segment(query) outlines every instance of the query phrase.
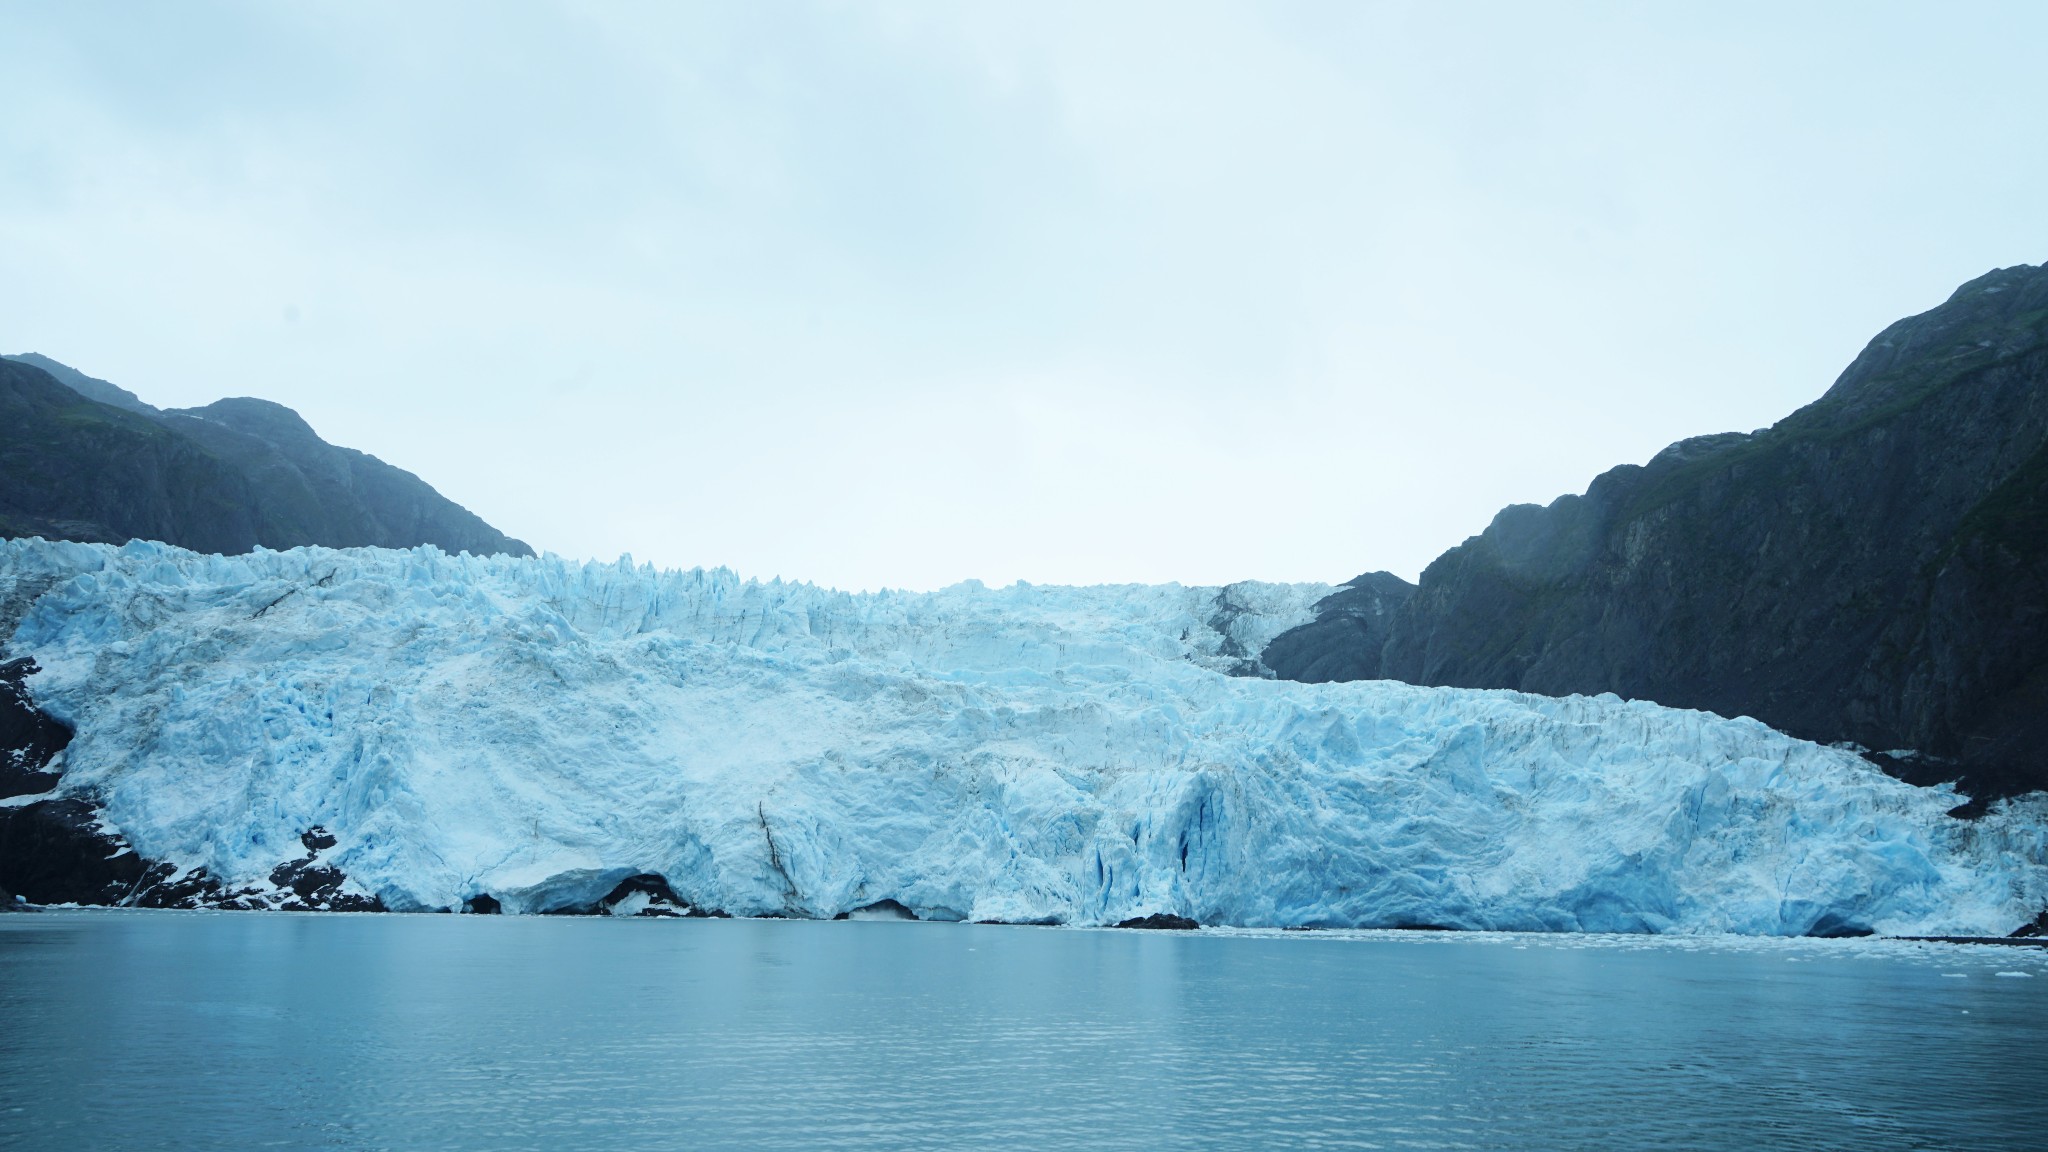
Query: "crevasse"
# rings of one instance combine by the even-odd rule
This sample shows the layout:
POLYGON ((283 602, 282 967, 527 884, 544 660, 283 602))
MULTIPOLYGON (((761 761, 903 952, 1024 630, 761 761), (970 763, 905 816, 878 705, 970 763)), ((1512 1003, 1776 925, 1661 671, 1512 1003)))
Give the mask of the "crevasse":
POLYGON ((12 627, 7 654, 36 658, 35 700, 78 731, 64 761, 63 790, 98 797, 107 820, 144 856, 258 886, 315 825, 338 838, 327 859, 394 910, 448 908, 487 893, 515 913, 589 904, 631 874, 657 873, 691 905, 743 915, 829 916, 892 899, 924 918, 1100 924, 1165 911, 1217 924, 1702 932, 2004 934, 2048 904, 2048 802, 2032 796, 1970 823, 1946 816, 1957 795, 1895 782, 1853 754, 1793 739, 1755 722, 1620 700, 1419 687, 1391 682, 1308 685, 1241 676, 1270 637, 1304 620, 1325 586, 954 587, 931 593, 850 594, 733 574, 416 551, 300 549, 221 558, 138 541, 120 548, 14 539, 0 544, 0 628, 12 627))

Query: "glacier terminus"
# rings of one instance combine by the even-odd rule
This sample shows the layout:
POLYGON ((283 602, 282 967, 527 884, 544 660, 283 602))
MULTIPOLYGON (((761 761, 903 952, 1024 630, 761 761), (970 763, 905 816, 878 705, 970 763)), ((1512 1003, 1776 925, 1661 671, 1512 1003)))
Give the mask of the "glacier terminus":
POLYGON ((62 798, 88 803, 104 830, 154 866, 148 885, 211 893, 245 907, 283 907, 307 853, 358 903, 394 910, 640 911, 656 897, 704 914, 829 918, 881 906, 929 919, 1092 925, 1165 914, 1212 925, 1694 933, 2004 935, 2048 905, 2048 800, 2035 793, 1961 820, 1953 788, 1916 788, 1889 777, 1851 751, 1796 740, 1755 722, 1631 701, 1363 682, 1302 685, 1258 676, 1257 653, 1272 636, 1307 620, 1325 585, 982 587, 853 594, 709 571, 406 550, 304 548, 221 558, 142 541, 120 547, 17 539, 0 542, 0 629, 7 659, 31 658, 34 705, 74 730, 52 792, 0 800, 10 808, 62 798))

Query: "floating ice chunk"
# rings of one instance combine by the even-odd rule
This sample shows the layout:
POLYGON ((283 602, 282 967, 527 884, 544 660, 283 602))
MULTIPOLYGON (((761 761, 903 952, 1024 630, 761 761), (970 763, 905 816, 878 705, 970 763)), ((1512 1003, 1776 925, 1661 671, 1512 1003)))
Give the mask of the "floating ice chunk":
POLYGON ((629 917, 636 916, 647 909, 653 902, 652 894, 642 891, 632 891, 614 903, 602 906, 607 914, 620 917, 629 917))

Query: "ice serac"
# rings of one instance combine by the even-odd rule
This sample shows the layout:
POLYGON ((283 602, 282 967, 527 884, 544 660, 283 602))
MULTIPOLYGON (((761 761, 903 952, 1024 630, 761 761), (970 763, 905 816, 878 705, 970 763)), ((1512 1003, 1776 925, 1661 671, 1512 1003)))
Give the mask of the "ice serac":
POLYGON ((114 547, 15 540, 0 544, 0 600, 17 619, 5 655, 37 662, 27 684, 36 705, 73 730, 58 791, 99 804, 99 819, 160 869, 247 894, 304 863, 310 844, 339 893, 389 908, 636 909, 642 888, 698 911, 826 917, 894 904, 921 918, 1108 924, 1166 916, 1237 925, 1419 926, 1560 930, 2002 934, 2031 920, 2048 900, 2043 801, 2009 801, 1974 823, 1949 818, 1954 791, 1908 787, 1850 753, 1792 739, 1753 722, 1638 703, 1372 682, 1303 684, 1244 676, 1243 657, 1308 616, 1327 586, 954 587, 930 594, 852 594, 712 572, 410 551, 302 549, 219 558, 141 542, 114 547))

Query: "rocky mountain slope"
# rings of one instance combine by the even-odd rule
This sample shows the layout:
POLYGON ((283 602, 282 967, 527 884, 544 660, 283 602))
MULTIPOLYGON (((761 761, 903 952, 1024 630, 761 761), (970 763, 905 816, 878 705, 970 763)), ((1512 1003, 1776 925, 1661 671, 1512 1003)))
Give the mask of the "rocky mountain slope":
POLYGON ((1705 436, 1672 445, 1646 465, 1613 468, 1580 495, 1504 509, 1487 529, 1432 562, 1415 588, 1384 574, 1356 581, 1321 606, 1317 621, 1275 639, 1260 659, 1281 677, 1313 681, 1381 677, 1431 685, 1513 688, 1553 695, 1602 692, 1757 719, 1801 738, 1866 745, 1890 771, 1917 782, 1956 778, 1979 800, 2048 786, 2048 266, 2003 268, 1963 285, 1944 305, 1886 328, 1820 399, 1760 433, 1705 436))
POLYGON ((408 547, 428 543, 451 552, 533 554, 523 542, 507 537, 415 476, 366 454, 326 443, 291 409, 259 399, 233 398, 186 410, 157 410, 123 389, 34 354, 0 359, 0 535, 117 543, 140 537, 222 554, 308 545, 408 547))

